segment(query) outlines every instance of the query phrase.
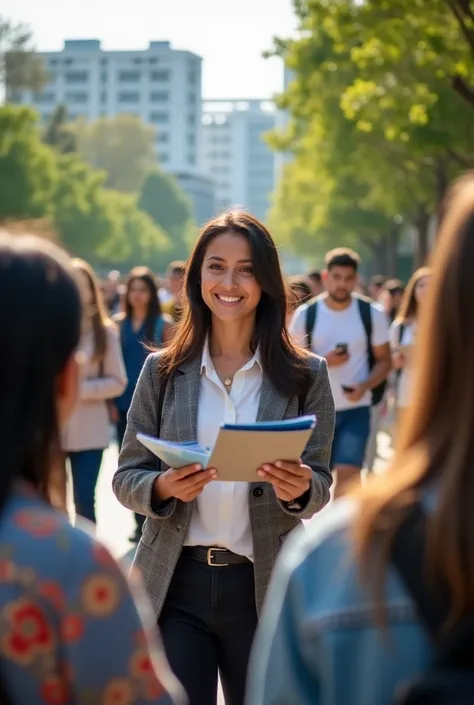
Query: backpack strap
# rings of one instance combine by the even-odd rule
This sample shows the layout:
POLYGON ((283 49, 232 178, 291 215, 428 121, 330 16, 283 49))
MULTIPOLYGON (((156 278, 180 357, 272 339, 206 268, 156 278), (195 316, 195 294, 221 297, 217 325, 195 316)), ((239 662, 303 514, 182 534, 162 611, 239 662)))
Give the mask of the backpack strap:
POLYGON ((367 347, 369 358, 373 363, 372 338, 372 317, 371 302, 368 300, 357 296, 360 316, 362 320, 367 340, 367 347))
POLYGON ((420 503, 416 503, 408 512, 397 531, 391 549, 391 561, 414 602, 417 613, 425 629, 432 639, 436 640, 449 612, 449 598, 446 586, 438 583, 435 589, 430 589, 425 571, 426 559, 427 531, 427 519, 420 503))
POLYGON ((305 324, 306 342, 306 346, 310 351, 312 350, 313 334, 314 328, 316 321, 318 309, 318 301, 319 300, 315 299, 309 303, 306 312, 305 324))

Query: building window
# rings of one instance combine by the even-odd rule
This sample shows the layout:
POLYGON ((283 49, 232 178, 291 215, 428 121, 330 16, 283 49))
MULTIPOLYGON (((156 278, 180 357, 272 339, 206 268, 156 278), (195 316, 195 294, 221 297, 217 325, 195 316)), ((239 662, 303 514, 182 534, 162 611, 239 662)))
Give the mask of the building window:
POLYGON ((169 80, 170 78, 170 71, 168 70, 160 70, 156 71, 152 71, 150 74, 150 80, 154 82, 164 82, 169 80))
POLYGON ((49 60, 49 64, 53 66, 57 65, 58 62, 57 59, 53 58, 49 60))
POLYGON ((169 157, 168 153, 164 152, 159 152, 158 155, 158 161, 163 164, 169 162, 169 157))
POLYGON ((194 133, 190 133, 189 135, 188 133, 187 140, 188 146, 193 147, 193 149, 196 145, 196 136, 194 133))
POLYGON ((102 104, 107 102, 107 93, 104 89, 103 91, 101 91, 100 99, 102 104))
POLYGON ((187 118, 187 121, 188 125, 194 127, 196 124, 196 116, 193 114, 189 114, 187 118))
POLYGON ((108 59, 104 57, 104 58, 101 59, 101 64, 104 65, 108 63, 108 59))
POLYGON ((35 102, 40 104, 51 103, 55 101, 55 94, 50 92, 46 92, 44 93, 36 94, 34 100, 35 98, 35 102))
POLYGON ((101 73, 101 82, 103 83, 107 83, 108 77, 108 75, 107 70, 102 70, 101 73))
POLYGON ((138 58, 134 58, 133 63, 137 65, 141 64, 142 63, 142 59, 137 57, 138 58))
POLYGON ((189 152, 187 156, 187 160, 188 164, 193 165, 195 165, 196 161, 195 153, 193 152, 189 152))
POLYGON ((188 103, 193 106, 195 105, 196 99, 196 94, 194 93, 189 93, 188 96, 188 103))
POLYGON ((119 102, 124 103, 136 103, 139 101, 139 97, 140 97, 138 92, 121 92, 118 94, 118 98, 119 102))
POLYGON ((150 93, 150 102, 167 102, 169 99, 169 91, 155 91, 150 93))
POLYGON ((139 81, 140 77, 140 71, 120 71, 118 77, 120 82, 125 83, 134 83, 139 81))
POLYGON ((69 71, 65 73, 65 82, 71 84, 83 84, 87 82, 89 77, 88 73, 85 71, 69 71))
POLYGON ((70 65, 74 63, 74 60, 71 58, 67 58, 64 60, 64 64, 66 65, 70 65))
POLYGON ((155 112, 150 114, 150 122, 157 124, 165 124, 169 122, 169 117, 168 113, 160 112, 155 112))
POLYGON ((197 78, 197 74, 195 70, 194 69, 190 69, 188 72, 188 82, 192 85, 194 85, 196 82, 197 78))
POLYGON ((83 104, 87 102, 88 95, 84 92, 70 92, 66 94, 66 102, 70 104, 83 104))
POLYGON ((168 144, 169 142, 169 134, 166 132, 159 132, 157 136, 157 143, 162 144, 168 144))

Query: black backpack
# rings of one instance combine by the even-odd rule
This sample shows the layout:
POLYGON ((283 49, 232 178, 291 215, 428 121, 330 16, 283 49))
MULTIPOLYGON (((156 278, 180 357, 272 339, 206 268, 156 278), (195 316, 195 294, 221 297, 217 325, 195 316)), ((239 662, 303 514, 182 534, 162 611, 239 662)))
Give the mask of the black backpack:
MULTIPOLYGON (((376 362, 373 352, 372 345, 372 319, 371 308, 372 300, 357 295, 356 298, 359 306, 359 310, 362 322, 365 330, 367 341, 367 350, 369 369, 371 371, 376 362)), ((324 294, 312 300, 309 304, 306 313, 306 324, 305 328, 306 336, 306 345, 309 350, 312 350, 312 335, 317 317, 319 299, 325 298, 324 294)), ((385 393, 387 383, 386 380, 372 390, 372 405, 378 405, 382 400, 385 393)))
POLYGON ((442 633, 442 627, 449 612, 450 602, 446 588, 442 586, 430 590, 425 580, 424 565, 427 530, 426 517, 420 505, 416 503, 397 532, 392 548, 391 559, 414 602, 419 619, 433 642, 435 653, 433 660, 428 670, 410 682, 402 684, 397 691, 393 705, 472 705, 474 701, 474 614, 465 616, 448 633, 442 633))

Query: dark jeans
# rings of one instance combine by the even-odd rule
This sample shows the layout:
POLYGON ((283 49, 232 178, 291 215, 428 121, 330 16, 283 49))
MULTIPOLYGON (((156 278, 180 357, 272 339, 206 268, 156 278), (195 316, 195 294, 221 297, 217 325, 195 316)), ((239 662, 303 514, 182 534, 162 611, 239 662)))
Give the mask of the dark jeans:
POLYGON ((249 655, 257 623, 257 616, 254 593, 254 571, 252 563, 220 567, 212 567, 187 555, 184 549, 177 565, 159 621, 159 625, 167 656, 172 669, 187 692, 190 705, 215 705, 217 700, 218 672, 220 672, 226 705, 243 705, 249 655))
MULTIPOLYGON (((119 448, 120 450, 123 440, 127 424, 127 411, 119 410, 119 418, 116 424, 117 437, 119 448)), ((135 533, 131 540, 135 541, 137 544, 140 539, 145 518, 144 516, 136 513, 133 515, 135 516, 136 526, 135 533)))
POLYGON ((95 491, 103 455, 103 449, 95 449, 67 453, 70 461, 73 485, 73 490, 76 513, 95 523, 96 522, 95 507, 95 491))

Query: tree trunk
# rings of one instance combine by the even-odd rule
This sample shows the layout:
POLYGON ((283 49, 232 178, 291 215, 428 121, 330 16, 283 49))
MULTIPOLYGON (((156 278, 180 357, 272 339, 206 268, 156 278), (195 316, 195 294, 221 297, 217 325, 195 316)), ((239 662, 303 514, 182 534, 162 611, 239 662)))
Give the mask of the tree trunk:
POLYGON ((398 249, 400 237, 400 229, 395 225, 391 227, 386 239, 386 275, 390 278, 397 278, 398 262, 398 249))
POLYGON ((415 220, 415 224, 417 231, 417 239, 414 264, 416 268, 423 266, 426 264, 429 252, 429 236, 430 214, 425 208, 421 207, 415 220))

